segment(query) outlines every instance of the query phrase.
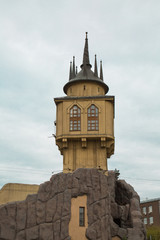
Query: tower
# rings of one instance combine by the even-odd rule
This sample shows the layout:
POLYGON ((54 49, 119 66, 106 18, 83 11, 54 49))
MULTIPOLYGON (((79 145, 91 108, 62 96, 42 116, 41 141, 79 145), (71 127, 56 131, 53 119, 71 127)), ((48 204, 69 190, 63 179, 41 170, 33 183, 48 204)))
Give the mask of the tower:
POLYGON ((73 57, 73 62, 70 62, 69 80, 63 88, 64 92, 67 96, 54 99, 57 108, 56 119, 56 143, 63 157, 63 173, 72 172, 78 168, 96 168, 104 170, 107 172, 107 160, 114 152, 114 96, 106 95, 109 89, 103 80, 102 60, 100 63, 100 76, 98 77, 97 63, 96 54, 95 57, 94 71, 91 70, 92 66, 89 59, 88 42, 87 32, 86 35, 83 57, 83 61, 81 67, 81 69, 78 73, 75 67, 75 57, 73 57))

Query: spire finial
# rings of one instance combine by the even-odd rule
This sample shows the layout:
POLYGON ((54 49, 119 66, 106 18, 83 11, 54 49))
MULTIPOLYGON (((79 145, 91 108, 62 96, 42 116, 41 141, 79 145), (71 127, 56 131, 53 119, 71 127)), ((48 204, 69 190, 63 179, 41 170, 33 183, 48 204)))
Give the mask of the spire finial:
POLYGON ((103 82, 103 72, 102 65, 102 61, 100 61, 100 78, 103 82))
POLYGON ((75 56, 73 56, 73 78, 76 76, 75 71, 75 56))
POLYGON ((71 80, 73 75, 72 64, 71 60, 70 62, 70 67, 69 76, 69 80, 71 80))
POLYGON ((83 58, 83 62, 82 66, 86 67, 86 65, 90 65, 91 67, 89 59, 88 43, 88 32, 86 32, 85 44, 84 49, 83 58))
POLYGON ((94 72, 95 76, 98 77, 97 64, 97 59, 95 54, 95 59, 94 72))

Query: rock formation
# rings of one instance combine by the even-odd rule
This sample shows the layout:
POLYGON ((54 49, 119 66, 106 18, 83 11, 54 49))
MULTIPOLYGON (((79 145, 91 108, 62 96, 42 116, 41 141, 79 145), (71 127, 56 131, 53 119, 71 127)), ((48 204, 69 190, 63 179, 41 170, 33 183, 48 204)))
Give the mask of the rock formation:
POLYGON ((68 227, 71 216, 71 198, 74 198, 78 196, 87 195, 87 203, 88 225, 86 232, 87 239, 92 240, 110 240, 114 237, 119 237, 116 239, 141 240, 146 239, 144 226, 142 220, 140 209, 139 197, 132 187, 123 180, 118 180, 115 171, 110 171, 107 177, 103 172, 96 169, 78 169, 72 173, 63 174, 63 173, 53 175, 49 181, 41 184, 38 193, 33 195, 28 195, 25 201, 15 202, 0 206, 0 240, 68 240, 70 239, 68 227))

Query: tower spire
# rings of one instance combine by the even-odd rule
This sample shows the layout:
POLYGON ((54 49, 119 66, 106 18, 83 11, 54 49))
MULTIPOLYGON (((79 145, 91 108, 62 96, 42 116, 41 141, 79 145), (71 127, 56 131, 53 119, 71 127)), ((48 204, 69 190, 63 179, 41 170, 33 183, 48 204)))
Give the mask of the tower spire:
POLYGON ((70 67, 69 76, 69 80, 73 79, 72 78, 73 73, 72 68, 72 62, 70 62, 70 67))
POLYGON ((75 56, 73 56, 73 79, 76 75, 75 70, 75 56))
POLYGON ((100 61, 100 78, 103 82, 103 72, 102 65, 102 61, 100 61))
POLYGON ((95 54, 95 59, 94 72, 95 76, 98 77, 97 64, 97 59, 95 54))
POLYGON ((82 66, 90 65, 89 57, 88 44, 88 32, 86 32, 85 44, 84 49, 83 58, 83 62, 82 66))

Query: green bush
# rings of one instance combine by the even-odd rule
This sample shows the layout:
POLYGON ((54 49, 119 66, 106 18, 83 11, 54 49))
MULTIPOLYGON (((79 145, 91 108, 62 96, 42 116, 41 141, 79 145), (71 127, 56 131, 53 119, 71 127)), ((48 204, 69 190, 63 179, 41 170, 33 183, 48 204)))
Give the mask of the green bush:
POLYGON ((157 227, 154 226, 147 228, 147 240, 160 240, 160 227, 157 227))

